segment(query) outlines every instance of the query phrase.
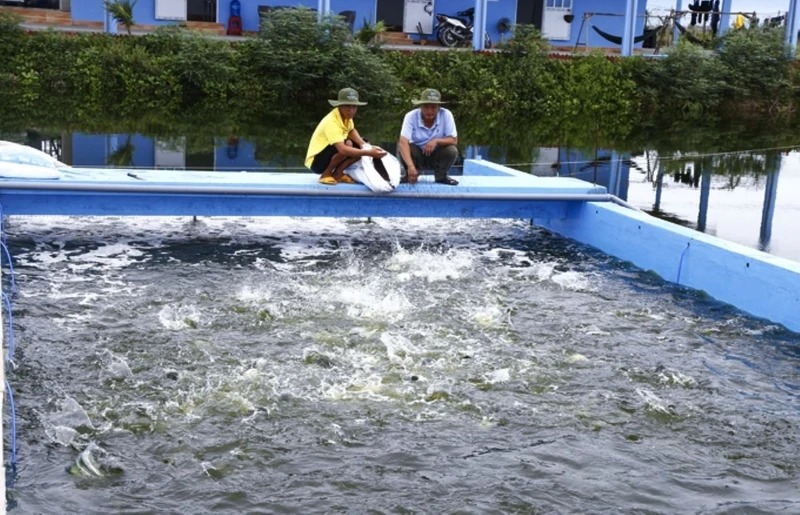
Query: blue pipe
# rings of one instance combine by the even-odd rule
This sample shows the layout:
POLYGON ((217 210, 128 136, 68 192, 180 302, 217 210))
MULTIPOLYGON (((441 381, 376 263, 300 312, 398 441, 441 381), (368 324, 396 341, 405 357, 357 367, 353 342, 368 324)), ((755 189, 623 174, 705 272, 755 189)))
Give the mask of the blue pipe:
POLYGON ((785 42, 790 58, 796 58, 798 34, 798 30, 800 30, 800 21, 798 21, 798 0, 790 0, 789 8, 786 17, 786 29, 785 42))
POLYGON ((637 11, 637 0, 626 0, 625 22, 621 54, 622 56, 627 57, 633 55, 633 46, 636 23, 637 11))

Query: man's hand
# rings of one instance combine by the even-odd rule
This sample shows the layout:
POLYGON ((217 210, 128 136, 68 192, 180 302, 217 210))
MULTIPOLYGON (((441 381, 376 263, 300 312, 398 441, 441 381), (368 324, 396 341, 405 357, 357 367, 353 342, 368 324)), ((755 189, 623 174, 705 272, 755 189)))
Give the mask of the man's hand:
POLYGON ((409 184, 413 184, 417 183, 419 175, 419 173, 417 169, 412 167, 407 169, 407 176, 408 182, 409 184))
POLYGON ((425 145, 422 149, 422 151, 424 155, 429 156, 433 153, 437 146, 437 139, 433 139, 428 142, 425 145))
POLYGON ((376 146, 371 148, 367 151, 370 157, 378 158, 382 158, 387 155, 386 151, 379 147, 376 146))

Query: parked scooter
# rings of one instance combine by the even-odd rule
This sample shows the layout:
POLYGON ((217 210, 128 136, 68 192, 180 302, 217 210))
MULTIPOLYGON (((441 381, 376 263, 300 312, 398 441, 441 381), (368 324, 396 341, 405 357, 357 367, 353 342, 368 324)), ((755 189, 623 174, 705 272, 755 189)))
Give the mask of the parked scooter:
MULTIPOLYGON (((472 7, 466 10, 458 12, 455 16, 440 14, 436 14, 437 24, 434 28, 438 41, 444 46, 449 47, 453 47, 461 45, 471 45, 473 39, 474 13, 475 9, 472 7)), ((491 44, 489 36, 485 32, 484 37, 484 48, 490 48, 491 44)))

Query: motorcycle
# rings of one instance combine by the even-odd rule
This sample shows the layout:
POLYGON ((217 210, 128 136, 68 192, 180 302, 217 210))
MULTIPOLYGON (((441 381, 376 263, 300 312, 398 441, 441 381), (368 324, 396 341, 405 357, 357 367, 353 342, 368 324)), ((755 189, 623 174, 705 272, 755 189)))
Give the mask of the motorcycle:
MULTIPOLYGON (((441 14, 436 15, 437 23, 434 29, 438 40, 443 46, 452 47, 462 45, 466 46, 471 45, 473 38, 474 28, 474 7, 457 12, 456 16, 441 14)), ((484 35, 484 48, 490 48, 491 42, 487 32, 484 35)))

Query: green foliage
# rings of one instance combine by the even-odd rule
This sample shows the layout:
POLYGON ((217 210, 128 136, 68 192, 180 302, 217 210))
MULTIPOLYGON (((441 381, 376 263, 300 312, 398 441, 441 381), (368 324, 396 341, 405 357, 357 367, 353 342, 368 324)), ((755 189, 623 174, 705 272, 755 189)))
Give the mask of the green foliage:
POLYGON ((173 79, 180 92, 180 104, 191 105, 199 99, 209 102, 218 102, 227 100, 236 88, 237 71, 236 52, 232 46, 209 38, 197 32, 178 26, 161 27, 151 35, 144 36, 137 42, 146 48, 151 55, 160 57, 164 64, 164 72, 173 79))
POLYGON ((730 31, 716 41, 717 51, 706 50, 693 44, 687 39, 682 39, 675 49, 663 60, 646 63, 639 61, 625 64, 634 74, 642 100, 642 120, 662 127, 676 122, 687 121, 712 123, 730 114, 742 117, 752 117, 761 114, 788 113, 796 107, 796 101, 791 95, 798 82, 792 77, 793 59, 789 59, 783 40, 783 31, 771 28, 754 28, 730 31))
POLYGON ((22 58, 26 53, 24 49, 25 41, 20 25, 21 19, 13 13, 0 11, 0 52, 3 57, 0 61, 0 106, 5 106, 7 110, 12 111, 8 116, 15 116, 14 109, 18 108, 18 101, 20 96, 27 93, 22 89, 21 65, 22 58))
POLYGON ((492 57, 484 54, 454 50, 441 52, 417 52, 407 53, 394 51, 385 53, 384 58, 390 63, 396 74, 404 86, 402 96, 406 100, 418 94, 421 89, 432 87, 440 90, 445 97, 468 108, 473 107, 483 109, 506 106, 505 93, 500 86, 502 79, 497 73, 492 57))
POLYGON ((308 8, 299 7, 295 8, 274 9, 266 16, 262 18, 258 34, 258 38, 270 47, 284 49, 289 52, 310 50, 321 51, 330 51, 344 45, 350 37, 349 29, 339 15, 329 15, 318 23, 316 11, 308 8))
POLYGON ((795 57, 790 58, 784 40, 784 29, 767 28, 728 31, 719 43, 717 56, 720 62, 726 69, 726 81, 728 88, 729 104, 744 104, 751 109, 771 111, 775 109, 780 109, 788 104, 791 89, 790 78, 790 66, 795 57))
POLYGON ((662 123, 670 123, 681 120, 697 121, 702 120, 710 120, 719 114, 724 100, 729 93, 727 84, 728 70, 713 52, 708 51, 691 44, 686 40, 682 40, 675 50, 661 61, 653 62, 640 69, 641 74, 637 79, 640 86, 647 92, 646 99, 648 103, 645 111, 662 123))
POLYGON ((385 103, 394 98, 399 87, 398 82, 389 66, 379 57, 362 46, 349 44, 350 32, 341 17, 337 15, 329 16, 318 22, 316 13, 309 9, 298 8, 273 10, 262 21, 258 38, 245 43, 247 59, 242 60, 247 75, 267 81, 270 89, 277 99, 311 103, 320 101, 342 87, 351 86, 362 92, 365 98, 372 102, 385 103))
POLYGON ((497 45, 497 47, 507 54, 514 57, 521 57, 531 55, 542 55, 546 54, 549 48, 549 44, 542 36, 540 30, 532 25, 522 24, 513 26, 512 36, 511 38, 497 45))
POLYGON ((8 41, 12 41, 20 36, 23 32, 20 26, 21 18, 13 12, 0 11, 0 45, 5 45, 8 41))
MULTIPOLYGON (((800 69, 788 58, 780 30, 758 29, 732 31, 718 41, 716 51, 700 48, 684 39, 667 57, 655 60, 640 57, 611 60, 600 54, 554 60, 539 32, 529 26, 515 26, 513 36, 493 52, 472 52, 463 50, 404 52, 383 50, 355 41, 340 16, 333 15, 318 22, 316 13, 308 9, 274 9, 263 19, 259 36, 240 42, 220 41, 177 26, 160 28, 150 35, 129 38, 102 34, 69 34, 53 31, 28 33, 21 30, 16 19, 0 12, 0 95, 4 119, 14 118, 48 104, 46 115, 89 120, 103 112, 131 118, 148 117, 156 126, 165 113, 204 114, 208 119, 235 111, 243 118, 264 118, 295 110, 296 104, 312 109, 312 122, 340 87, 357 88, 370 105, 358 125, 393 139, 399 122, 387 125, 384 119, 370 120, 366 113, 386 105, 401 113, 410 107, 409 99, 427 86, 439 89, 465 124, 472 120, 482 139, 504 138, 505 144, 528 148, 535 138, 545 138, 541 143, 587 146, 601 142, 610 143, 682 123, 710 123, 729 113, 753 124, 763 114, 792 113, 800 100, 800 69)), ((380 25, 365 28, 379 33, 380 25)))
POLYGON ((138 0, 103 0, 104 7, 111 16, 113 20, 124 27, 129 35, 131 34, 131 29, 135 22, 133 12, 135 6, 138 0))
POLYGON ((67 38, 62 34, 52 31, 48 31, 31 35, 23 35, 19 44, 17 58, 12 61, 11 73, 19 80, 23 92, 19 100, 23 107, 29 108, 31 104, 39 99, 54 96, 61 98, 63 102, 69 103, 71 95, 75 90, 72 81, 72 72, 76 58, 81 46, 81 37, 67 38))
POLYGON ((119 51, 100 55, 100 65, 103 70, 105 97, 112 93, 111 98, 116 99, 113 105, 115 109, 121 112, 133 113, 141 109, 156 108, 160 106, 170 107, 175 100, 180 98, 174 85, 174 78, 169 74, 165 65, 167 59, 163 57, 153 57, 141 46, 129 46, 121 45, 114 49, 119 51))
POLYGON ((379 46, 381 43, 381 36, 385 33, 387 28, 384 21, 380 20, 374 24, 370 24, 365 18, 362 26, 355 35, 355 40, 364 45, 371 46, 379 46))
POLYGON ((501 79, 500 87, 504 93, 503 97, 508 104, 513 105, 516 113, 536 118, 542 115, 547 91, 558 87, 550 70, 552 64, 547 55, 548 45, 537 29, 530 25, 515 25, 511 39, 498 46, 502 51, 495 59, 495 69, 493 73, 501 79))
POLYGON ((385 58, 391 65, 404 87, 403 97, 410 98, 424 87, 435 87, 466 110, 479 109, 483 114, 499 110, 523 116, 535 116, 539 113, 543 84, 549 84, 544 74, 548 59, 545 52, 546 44, 541 38, 538 31, 527 26, 517 26, 513 38, 501 45, 501 52, 479 53, 454 50, 443 52, 385 52, 385 58))
POLYGON ((634 82, 622 72, 621 68, 602 54, 595 53, 567 61, 555 60, 551 61, 552 87, 546 88, 542 109, 542 115, 551 131, 553 138, 561 144, 565 143, 587 145, 596 145, 603 141, 612 141, 625 136, 632 128, 632 115, 635 111, 634 107, 636 86, 634 82), (587 140, 576 142, 583 135, 587 140))

